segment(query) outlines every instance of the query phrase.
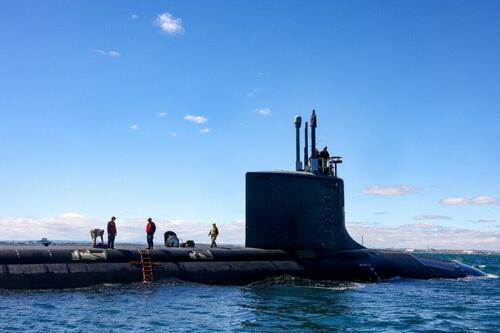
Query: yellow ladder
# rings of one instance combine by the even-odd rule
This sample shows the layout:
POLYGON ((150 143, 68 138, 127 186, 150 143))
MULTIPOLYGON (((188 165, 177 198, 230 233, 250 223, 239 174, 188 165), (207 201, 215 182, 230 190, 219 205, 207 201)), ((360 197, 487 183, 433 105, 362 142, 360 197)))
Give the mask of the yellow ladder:
POLYGON ((145 249, 146 250, 141 250, 139 251, 141 256, 141 263, 143 271, 143 282, 145 283, 152 282, 153 280, 153 273, 150 255, 149 250, 145 249))

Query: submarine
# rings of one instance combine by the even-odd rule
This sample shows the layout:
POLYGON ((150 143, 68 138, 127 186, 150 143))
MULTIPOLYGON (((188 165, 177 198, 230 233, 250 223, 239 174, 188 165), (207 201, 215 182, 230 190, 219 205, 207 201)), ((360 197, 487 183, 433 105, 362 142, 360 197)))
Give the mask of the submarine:
POLYGON ((0 251, 0 289, 45 289, 74 288, 106 283, 121 283, 148 282, 165 279, 176 279, 198 283, 225 285, 243 285, 285 275, 316 280, 375 282, 392 278, 429 279, 439 278, 456 279, 471 276, 485 276, 480 270, 458 262, 422 257, 403 252, 369 249, 356 242, 349 234, 345 225, 344 198, 344 183, 338 174, 338 165, 343 162, 340 156, 328 157, 316 150, 317 115, 313 110, 309 125, 305 122, 304 132, 303 163, 301 159, 302 148, 300 142, 302 120, 300 116, 295 116, 296 152, 295 171, 266 171, 246 173, 246 216, 245 247, 225 248, 184 248, 172 247, 150 250, 132 248, 112 249, 45 248, 33 249, 11 247, 0 251), (311 148, 309 152, 309 126, 311 131, 311 148))

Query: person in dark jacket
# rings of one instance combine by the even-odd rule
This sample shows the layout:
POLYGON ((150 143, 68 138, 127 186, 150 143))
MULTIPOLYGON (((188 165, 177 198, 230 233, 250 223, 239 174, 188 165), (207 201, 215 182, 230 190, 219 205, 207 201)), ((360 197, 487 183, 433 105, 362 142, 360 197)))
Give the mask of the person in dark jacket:
POLYGON ((330 155, 328 151, 328 148, 325 146, 323 150, 318 154, 320 170, 323 174, 327 175, 329 174, 328 163, 329 158, 330 160, 330 155))
POLYGON ((156 230, 156 226, 152 219, 150 218, 148 218, 148 222, 146 228, 147 237, 148 249, 153 249, 154 245, 153 238, 154 238, 154 234, 156 230))
POLYGON ((115 239, 117 232, 116 224, 115 222, 116 218, 117 217, 113 216, 107 225, 108 241, 108 248, 114 249, 114 245, 115 239))
POLYGON ((322 159, 328 160, 330 157, 330 155, 328 151, 328 147, 326 145, 323 149, 318 155, 319 158, 324 158, 322 159))

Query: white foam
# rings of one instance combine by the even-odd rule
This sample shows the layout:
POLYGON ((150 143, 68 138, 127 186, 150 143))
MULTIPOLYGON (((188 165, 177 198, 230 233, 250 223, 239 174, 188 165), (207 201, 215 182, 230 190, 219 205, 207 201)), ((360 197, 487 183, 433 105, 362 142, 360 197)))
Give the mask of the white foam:
POLYGON ((353 282, 332 281, 326 280, 314 280, 303 278, 296 277, 289 275, 284 275, 282 276, 274 277, 261 281, 259 281, 249 284, 248 287, 256 287, 279 286, 293 287, 300 288, 323 289, 339 291, 354 289, 357 289, 365 287, 365 284, 353 282))

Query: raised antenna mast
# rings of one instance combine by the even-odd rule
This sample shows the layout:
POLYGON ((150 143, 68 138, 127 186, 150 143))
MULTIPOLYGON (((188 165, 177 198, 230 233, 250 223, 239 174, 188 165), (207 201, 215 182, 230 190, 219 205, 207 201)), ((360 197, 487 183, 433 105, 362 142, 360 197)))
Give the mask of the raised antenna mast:
POLYGON ((301 117, 297 115, 298 116, 295 116, 294 122, 296 130, 296 171, 301 171, 302 169, 302 163, 300 157, 300 133, 301 121, 302 123, 301 117))
POLYGON ((304 127, 305 133, 305 139, 304 137, 305 142, 304 147, 304 170, 308 171, 309 166, 309 162, 308 143, 308 122, 305 122, 305 129, 304 127))
POLYGON ((317 118, 315 112, 313 109, 310 122, 311 132, 311 171, 316 174, 318 171, 318 162, 316 154, 316 136, 317 118))

